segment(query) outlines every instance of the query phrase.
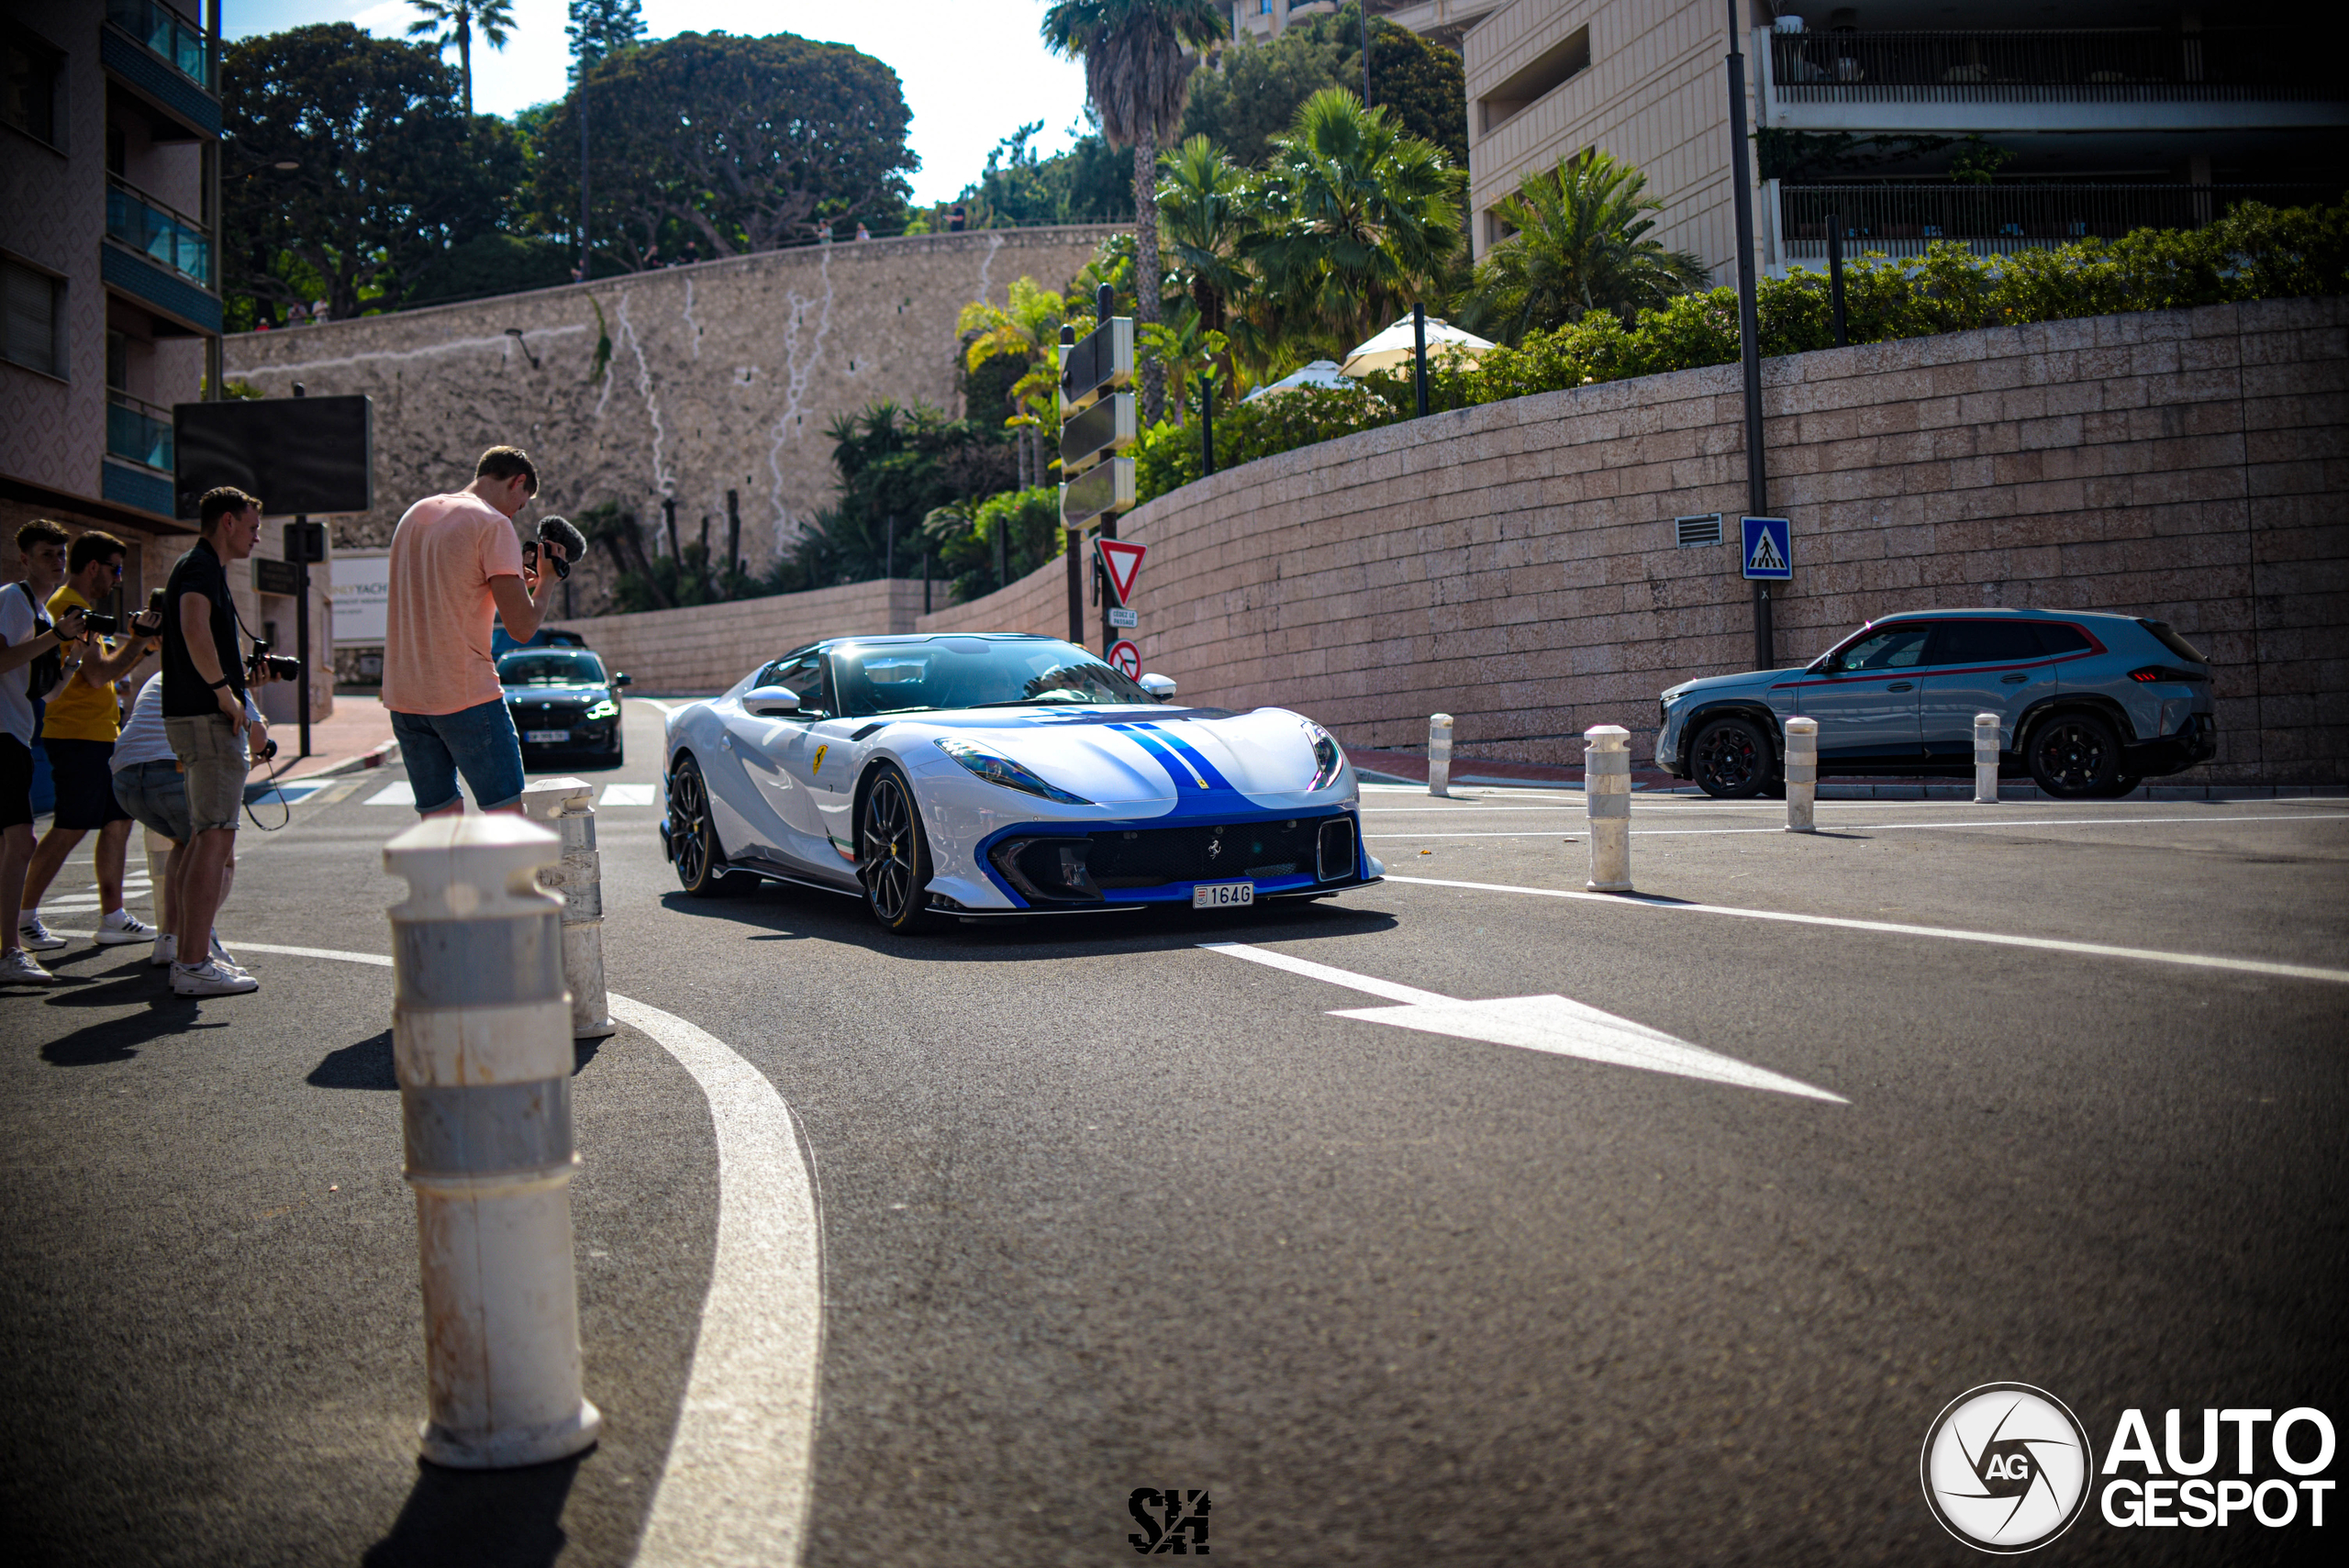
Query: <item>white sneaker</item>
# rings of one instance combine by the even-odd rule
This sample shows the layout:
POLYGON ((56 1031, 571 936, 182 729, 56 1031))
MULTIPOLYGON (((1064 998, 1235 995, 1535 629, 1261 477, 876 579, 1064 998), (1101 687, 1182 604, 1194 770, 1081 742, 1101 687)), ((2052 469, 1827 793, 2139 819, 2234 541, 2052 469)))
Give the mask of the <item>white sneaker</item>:
POLYGON ((249 973, 232 955, 220 941, 216 929, 210 935, 210 956, 213 962, 221 966, 241 974, 249 973))
POLYGON ((155 929, 143 923, 126 910, 118 910, 105 916, 95 937, 100 946, 121 945, 156 940, 158 933, 155 929))
POLYGON ((23 950, 29 951, 50 951, 68 946, 66 939, 57 935, 47 928, 36 912, 20 917, 18 929, 19 944, 23 950))
POLYGON ((259 988, 259 982, 249 974, 209 962, 200 966, 190 966, 174 962, 170 973, 173 995, 186 996, 223 995, 252 992, 259 988))
POLYGON ((21 947, 11 947, 0 952, 0 984, 52 984, 57 977, 47 971, 21 947))
POLYGON ((173 963, 176 957, 176 938, 174 933, 165 932, 158 936, 149 961, 150 966, 166 966, 173 963))

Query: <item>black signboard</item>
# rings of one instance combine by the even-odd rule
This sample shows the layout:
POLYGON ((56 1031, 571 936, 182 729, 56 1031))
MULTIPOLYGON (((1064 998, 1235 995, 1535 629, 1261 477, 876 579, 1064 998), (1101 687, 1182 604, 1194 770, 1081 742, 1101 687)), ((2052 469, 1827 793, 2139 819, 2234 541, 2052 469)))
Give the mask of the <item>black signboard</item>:
POLYGON ((291 562, 255 557, 252 561, 253 587, 259 595, 295 596, 300 591, 299 572, 296 564, 291 562))
POLYGON ((1103 513, 1130 511, 1135 506, 1136 481, 1134 459, 1112 458, 1063 486, 1062 517, 1063 528, 1079 528, 1103 513))
POLYGON ((183 518, 195 518, 201 495, 212 488, 229 484, 259 497, 267 515, 361 513, 372 509, 372 406, 364 395, 186 403, 174 405, 177 513, 183 518))
POLYGON ((1131 393, 1118 393, 1101 399, 1063 423, 1060 449, 1063 475, 1072 478, 1094 465, 1106 456, 1131 446, 1136 439, 1135 400, 1131 393))
POLYGON ((1061 384, 1063 406, 1073 411, 1086 406, 1104 391, 1130 384, 1134 371, 1133 324, 1130 318, 1114 317, 1070 348, 1063 365, 1061 384))

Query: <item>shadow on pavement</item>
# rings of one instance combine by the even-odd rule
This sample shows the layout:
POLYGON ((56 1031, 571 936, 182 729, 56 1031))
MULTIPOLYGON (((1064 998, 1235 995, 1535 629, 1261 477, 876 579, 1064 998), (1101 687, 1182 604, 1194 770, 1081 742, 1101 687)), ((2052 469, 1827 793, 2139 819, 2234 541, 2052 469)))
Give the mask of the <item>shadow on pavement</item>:
POLYGON ((395 1070, 392 1030, 386 1029, 369 1038, 328 1053, 305 1080, 314 1087, 346 1090, 396 1090, 398 1086, 395 1070))
POLYGON ((559 1522, 582 1458, 575 1458, 513 1471, 473 1472, 447 1469, 418 1461, 417 1482, 390 1532, 362 1556, 364 1568, 540 1568, 555 1562, 568 1540, 559 1522))
MULTIPOLYGON (((1109 914, 1043 914, 1021 919, 992 918, 965 925, 951 920, 918 935, 894 938, 880 930, 857 899, 784 884, 769 883, 739 896, 700 899, 675 889, 661 895, 662 907, 676 914, 727 922, 741 929, 749 941, 818 940, 844 943, 912 961, 1018 962, 1108 951, 1170 951, 1213 941, 1294 940, 1394 929, 1399 922, 1386 911, 1352 907, 1332 902, 1269 902, 1248 909, 1207 913, 1177 906, 1109 914)), ((1376 893, 1375 885, 1354 893, 1376 893)))
POLYGON ((228 1018, 203 1019, 197 999, 154 995, 152 984, 142 977, 54 995, 50 1006, 83 1006, 96 1005, 127 1006, 145 999, 146 1010, 95 1022, 43 1045, 40 1058, 52 1066, 75 1067, 114 1064, 134 1060, 141 1047, 161 1040, 228 1027, 228 1018))

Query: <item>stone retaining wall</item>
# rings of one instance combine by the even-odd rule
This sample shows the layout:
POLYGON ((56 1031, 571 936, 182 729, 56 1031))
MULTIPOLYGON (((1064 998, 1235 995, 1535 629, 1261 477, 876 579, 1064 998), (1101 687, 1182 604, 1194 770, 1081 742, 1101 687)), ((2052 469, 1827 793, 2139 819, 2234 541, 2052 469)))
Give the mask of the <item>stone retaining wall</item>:
MULTIPOLYGON (((2349 303, 2328 298, 2095 318, 1815 352, 1765 363, 1772 510, 1793 517, 1796 577, 1776 601, 1780 661, 1805 662, 1863 620, 1899 610, 1997 605, 2106 610, 2165 618, 2213 658, 2221 752, 2196 781, 2332 784, 2349 775, 2349 303)), ((1119 529, 1151 549, 1137 595, 1146 666, 1178 678, 1186 699, 1240 707, 1275 703, 1312 713, 1354 746, 1419 747, 1429 711, 1454 713, 1459 757, 1567 762, 1588 725, 1623 723, 1650 755, 1661 689, 1679 680, 1752 667, 1752 615, 1734 546, 1745 487, 1738 370, 1722 366, 1491 404, 1331 441, 1228 471, 1142 506, 1119 529), (1675 516, 1723 511, 1731 545, 1676 549, 1675 516)), ((924 628, 1065 631, 1063 565, 1057 561, 998 594, 919 620, 924 628)), ((784 601, 756 601, 740 611, 805 623, 784 601)))

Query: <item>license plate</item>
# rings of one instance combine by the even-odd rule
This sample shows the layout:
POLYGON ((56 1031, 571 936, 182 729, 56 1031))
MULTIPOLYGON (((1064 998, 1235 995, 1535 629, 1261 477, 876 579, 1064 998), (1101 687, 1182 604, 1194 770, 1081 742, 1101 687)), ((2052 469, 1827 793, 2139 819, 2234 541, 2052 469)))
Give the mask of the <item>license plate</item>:
POLYGON ((561 744, 568 742, 571 737, 570 731, 566 729, 524 730, 521 739, 527 744, 561 744))
POLYGON ((1194 908, 1208 908, 1252 906, 1255 889, 1252 882, 1243 882, 1195 884, 1193 905, 1194 908))

